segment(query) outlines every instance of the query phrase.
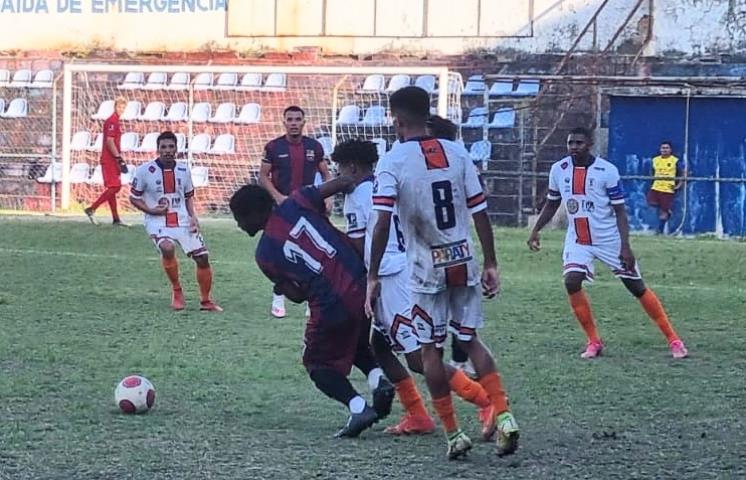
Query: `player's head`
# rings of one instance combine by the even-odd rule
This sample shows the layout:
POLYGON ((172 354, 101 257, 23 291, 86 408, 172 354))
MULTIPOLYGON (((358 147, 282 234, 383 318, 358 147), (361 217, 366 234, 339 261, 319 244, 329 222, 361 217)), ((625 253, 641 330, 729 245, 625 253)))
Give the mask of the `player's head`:
POLYGON ((424 89, 414 86, 409 86, 398 90, 390 96, 389 103, 392 115, 394 119, 394 125, 399 136, 405 139, 424 134, 427 121, 430 116, 430 96, 424 89))
POLYGON ((431 115, 427 122, 427 128, 429 135, 437 138, 455 141, 458 135, 458 129, 456 125, 449 120, 438 115, 431 115))
POLYGON ((590 155, 590 149, 593 144, 593 138, 590 130, 584 127, 576 127, 571 130, 567 138, 567 146, 568 152, 573 158, 584 159, 590 155))
POLYGON ((361 175, 370 174, 374 165, 378 160, 378 153, 376 145, 372 142, 359 139, 354 139, 345 141, 336 145, 331 156, 332 161, 337 163, 339 171, 342 175, 350 175, 354 176, 361 175))
POLYGON ((157 138, 156 142, 157 146, 158 155, 161 161, 170 162, 175 160, 177 152, 177 136, 171 131, 162 131, 157 138))
POLYGON ((305 113, 303 109, 295 105, 291 105, 283 110, 283 123, 287 135, 291 137, 297 137, 301 135, 305 124, 305 113))
POLYGON ((667 140, 662 142, 661 143, 659 149, 661 155, 665 157, 671 155, 673 150, 672 142, 667 140))
POLYGON ((230 209, 239 227, 251 236, 256 235, 259 231, 263 229, 272 211, 274 204, 273 200, 268 191, 258 185, 245 185, 235 192, 231 198, 229 204, 230 209))
POLYGON ((117 97, 114 103, 115 111, 119 117, 122 115, 125 109, 128 102, 126 98, 122 96, 118 96, 120 97, 117 97))

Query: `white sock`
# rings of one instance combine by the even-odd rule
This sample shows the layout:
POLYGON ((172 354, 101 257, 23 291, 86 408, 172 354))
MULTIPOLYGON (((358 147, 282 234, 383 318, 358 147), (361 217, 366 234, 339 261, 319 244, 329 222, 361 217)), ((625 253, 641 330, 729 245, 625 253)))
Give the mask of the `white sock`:
POLYGON ((284 303, 285 297, 282 295, 273 294, 273 297, 272 304, 275 308, 276 307, 284 308, 284 303))
POLYGON ((367 377, 369 388, 371 392, 377 388, 381 379, 383 375, 383 372, 381 368, 376 367, 370 371, 367 377))
POLYGON ((366 405, 366 402, 361 396, 357 395, 348 402, 349 409, 352 414, 358 414, 362 413, 366 405))

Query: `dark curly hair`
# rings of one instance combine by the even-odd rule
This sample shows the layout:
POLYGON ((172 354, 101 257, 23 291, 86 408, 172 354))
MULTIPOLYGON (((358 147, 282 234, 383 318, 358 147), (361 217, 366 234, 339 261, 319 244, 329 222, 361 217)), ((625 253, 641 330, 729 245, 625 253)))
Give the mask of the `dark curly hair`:
POLYGON ((362 166, 371 166, 378 161, 378 152, 377 147, 374 143, 360 139, 353 139, 342 142, 336 145, 331 155, 331 160, 340 165, 349 164, 354 164, 362 166))

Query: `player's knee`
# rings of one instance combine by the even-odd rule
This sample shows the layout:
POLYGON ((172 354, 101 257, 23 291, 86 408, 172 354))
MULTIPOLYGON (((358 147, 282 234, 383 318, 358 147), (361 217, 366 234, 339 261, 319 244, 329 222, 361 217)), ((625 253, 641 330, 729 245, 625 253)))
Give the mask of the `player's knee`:
POLYGON ((565 275, 564 279, 564 283, 566 290, 569 294, 573 294, 579 292, 582 287, 582 283, 585 278, 585 275, 578 272, 570 272, 565 275))
POLYGON ((642 280, 622 279, 625 286, 631 294, 638 298, 642 297, 647 289, 642 280))
POLYGON ((193 256, 193 258, 198 267, 205 268, 209 267, 209 263, 208 254, 202 254, 204 255, 193 256))
POLYGON ((373 330, 370 343, 373 350, 376 356, 387 353, 391 350, 390 346, 382 334, 376 330, 373 330))
POLYGON ((406 363, 410 371, 419 374, 423 374, 424 370, 421 353, 419 349, 415 351, 405 354, 406 363))
POLYGON ((161 253, 164 258, 173 258, 175 254, 175 246, 173 242, 167 240, 163 240, 165 241, 160 242, 158 246, 161 253))

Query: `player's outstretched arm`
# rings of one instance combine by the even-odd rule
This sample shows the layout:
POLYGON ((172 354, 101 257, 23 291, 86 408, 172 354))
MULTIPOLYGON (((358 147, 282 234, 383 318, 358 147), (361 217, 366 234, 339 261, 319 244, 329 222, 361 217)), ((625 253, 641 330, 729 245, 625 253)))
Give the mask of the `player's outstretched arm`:
POLYGON ((530 250, 535 251, 540 250, 540 238, 539 233, 553 217, 561 204, 561 200, 555 200, 547 199, 537 221, 532 230, 527 243, 530 250))
POLYGON ((482 248, 483 256, 483 262, 482 283, 483 293, 486 297, 491 298, 498 294, 500 289, 500 274, 498 268, 494 244, 494 234, 486 210, 482 210, 472 215, 479 240, 482 248))
POLYGON ((368 317, 373 317, 373 305, 380 292, 379 274, 378 274, 381 262, 389 236, 392 213, 389 211, 377 210, 378 216, 376 224, 373 231, 371 246, 370 265, 368 273, 367 284, 365 309, 368 317))
POLYGON ((347 175, 341 175, 318 186, 319 193, 322 198, 327 198, 339 193, 348 193, 354 188, 358 181, 355 177, 347 175))

